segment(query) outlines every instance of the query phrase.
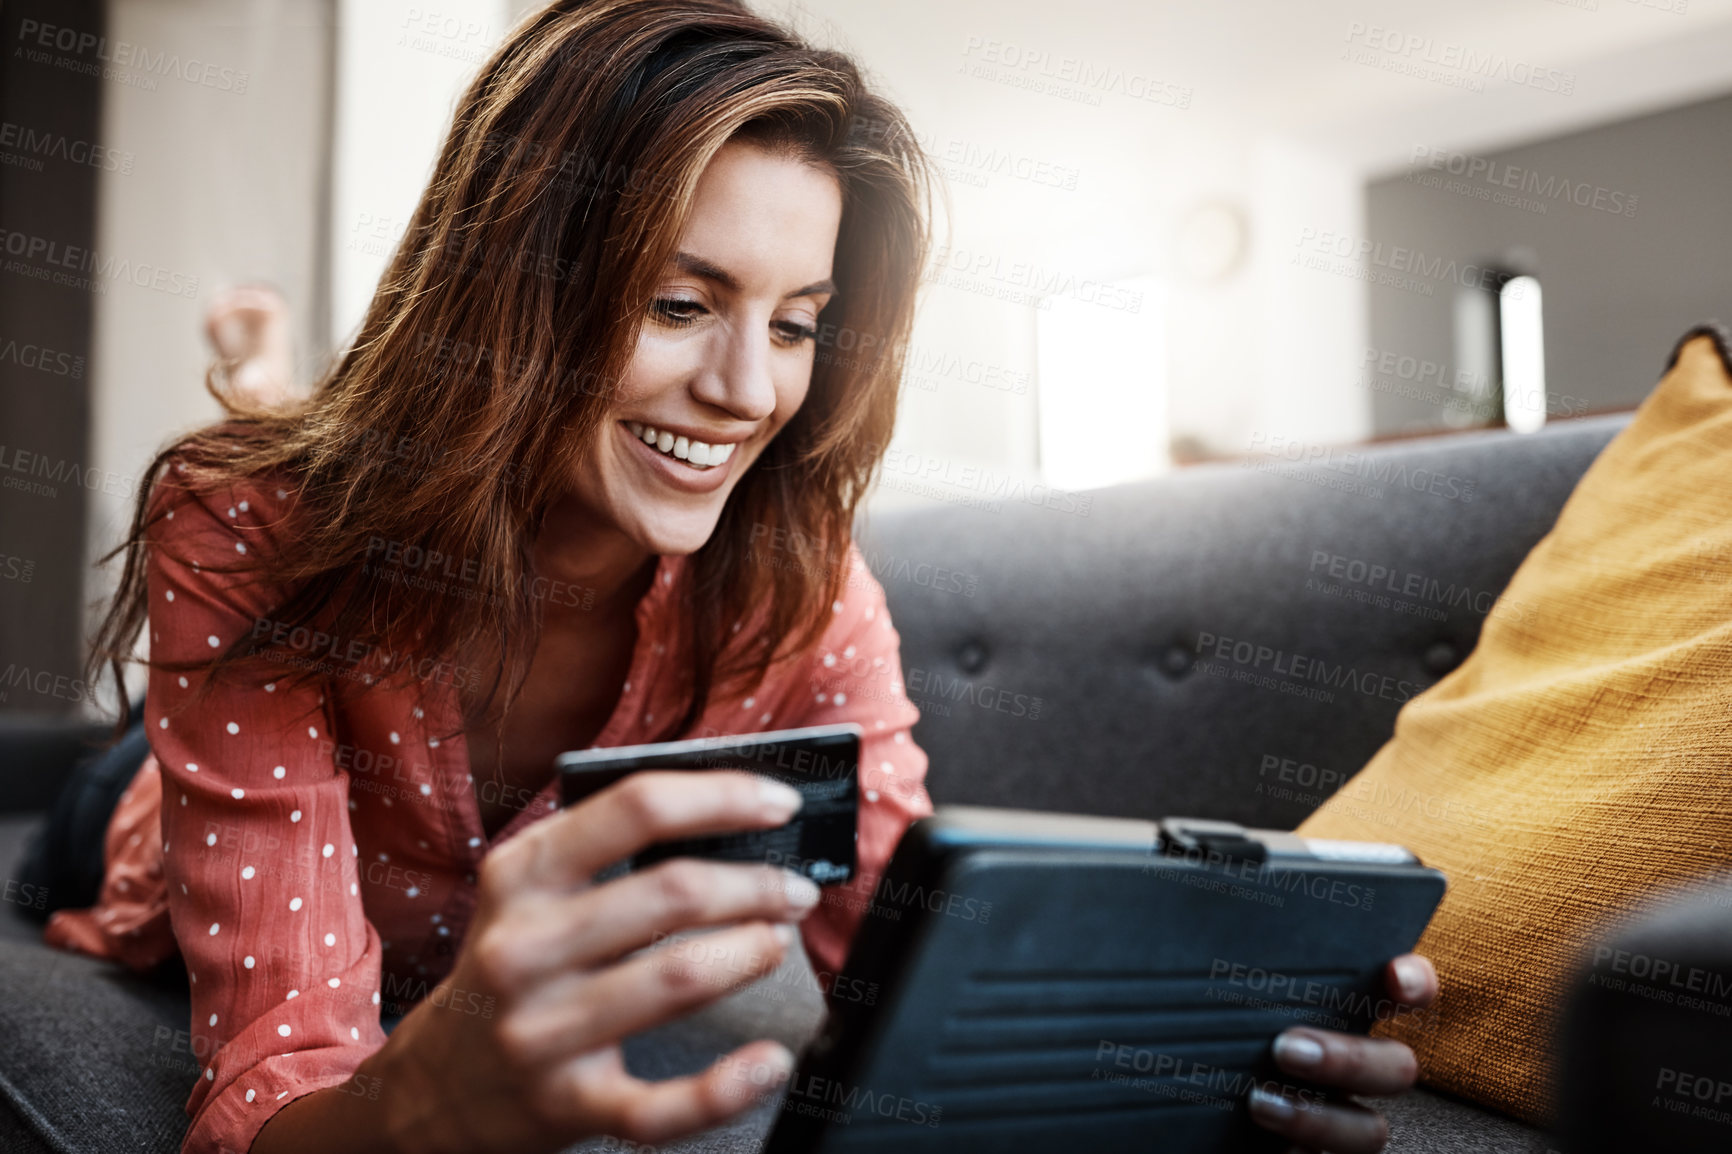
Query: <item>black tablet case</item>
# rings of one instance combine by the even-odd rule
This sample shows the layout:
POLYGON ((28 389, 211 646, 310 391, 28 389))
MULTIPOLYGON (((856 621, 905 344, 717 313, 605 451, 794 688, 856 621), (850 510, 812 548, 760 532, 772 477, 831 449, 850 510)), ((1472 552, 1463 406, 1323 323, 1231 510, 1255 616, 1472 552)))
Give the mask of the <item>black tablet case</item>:
POLYGON ((1387 960, 1412 948, 1445 890, 1443 874, 1419 865, 1297 859, 1256 865, 1213 857, 1166 858, 1156 823, 950 806, 911 828, 879 883, 837 988, 828 1025, 793 1074, 764 1154, 849 1154, 873 1152, 969 1154, 1284 1151, 1288 1144, 1251 1123, 1244 1104, 1250 1081, 1275 1075, 1269 1046, 1277 1033, 1296 1024, 1359 1032, 1392 1011, 1382 980, 1387 960))

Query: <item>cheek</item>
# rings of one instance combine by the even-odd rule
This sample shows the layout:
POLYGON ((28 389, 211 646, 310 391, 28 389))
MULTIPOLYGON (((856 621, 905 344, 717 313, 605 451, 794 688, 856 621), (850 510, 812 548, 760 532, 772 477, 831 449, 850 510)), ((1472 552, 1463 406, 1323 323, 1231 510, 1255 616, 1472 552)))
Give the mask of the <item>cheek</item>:
POLYGON ((641 338, 626 368, 615 402, 621 406, 636 404, 665 392, 684 387, 702 356, 700 341, 689 340, 677 342, 660 339, 647 333, 641 338))
POLYGON ((813 368, 813 358, 809 351, 803 358, 788 357, 788 363, 778 366, 774 376, 774 384, 777 400, 774 420, 778 428, 786 423, 804 405, 809 393, 813 368))

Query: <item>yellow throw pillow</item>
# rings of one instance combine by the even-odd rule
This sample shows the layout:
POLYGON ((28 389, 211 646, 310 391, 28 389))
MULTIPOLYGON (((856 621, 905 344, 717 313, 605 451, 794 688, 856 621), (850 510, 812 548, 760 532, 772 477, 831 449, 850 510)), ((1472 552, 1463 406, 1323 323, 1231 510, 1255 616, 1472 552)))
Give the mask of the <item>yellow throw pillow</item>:
POLYGON ((1552 531, 1530 552, 1486 621, 1478 646, 1460 667, 1400 711, 1392 738, 1362 771, 1299 828, 1307 836, 1401 842, 1448 875, 1451 888, 1418 948, 1438 965, 1443 989, 1434 1012, 1395 1020, 1379 1030, 1417 1050, 1426 1082, 1529 1121, 1548 1122, 1552 1034, 1570 974, 1645 899, 1664 887, 1694 883, 1732 864, 1732 379, 1722 338, 1704 327, 1686 336, 1660 384, 1578 483, 1552 531))

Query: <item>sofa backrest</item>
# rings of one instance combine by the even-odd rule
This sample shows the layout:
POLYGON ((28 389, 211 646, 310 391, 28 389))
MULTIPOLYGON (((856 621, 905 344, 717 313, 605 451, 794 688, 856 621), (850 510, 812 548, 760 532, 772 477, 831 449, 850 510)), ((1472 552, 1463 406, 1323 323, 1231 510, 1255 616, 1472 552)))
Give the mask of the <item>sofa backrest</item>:
POLYGON ((1085 510, 1038 489, 974 494, 1001 507, 934 507, 880 515, 862 525, 861 547, 886 592, 899 634, 907 693, 924 714, 914 736, 930 756, 929 789, 935 801, 1141 817, 1188 815, 1290 829, 1366 762, 1391 733, 1401 704, 1458 665, 1476 643, 1486 613, 1528 551, 1548 531, 1580 475, 1630 417, 1621 414, 1554 423, 1536 434, 1469 433, 1324 453, 1305 465, 1279 455, 1190 468, 1150 481, 1093 491, 1085 510))

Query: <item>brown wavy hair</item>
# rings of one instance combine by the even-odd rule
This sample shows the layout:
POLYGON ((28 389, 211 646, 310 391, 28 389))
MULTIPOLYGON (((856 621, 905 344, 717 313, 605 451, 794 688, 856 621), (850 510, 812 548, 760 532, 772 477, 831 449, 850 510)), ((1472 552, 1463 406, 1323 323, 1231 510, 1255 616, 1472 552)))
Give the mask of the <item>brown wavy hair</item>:
MULTIPOLYGON (((813 647, 845 582, 854 515, 889 440, 917 290, 930 242, 931 170, 902 114, 870 90, 847 56, 813 47, 733 0, 561 0, 527 18, 491 56, 462 97, 435 169, 353 341, 303 404, 289 411, 246 411, 166 447, 145 471, 127 540, 104 559, 126 556, 119 587, 91 649, 92 683, 106 662, 118 681, 147 617, 146 555, 153 491, 170 463, 183 466, 175 482, 207 490, 266 475, 295 481, 292 547, 249 554, 247 571, 285 591, 272 619, 391 649, 445 655, 481 649, 500 658, 478 716, 504 687, 507 711, 526 677, 542 607, 528 592, 533 536, 601 423, 682 229, 700 173, 722 145, 739 137, 829 169, 840 183, 843 208, 832 274, 839 290, 823 312, 810 390, 802 406, 736 486, 710 539, 688 561, 682 597, 692 669, 690 708, 666 732, 693 725, 713 693, 750 688, 778 661, 813 647), (381 539, 476 563, 505 595, 468 601, 416 594, 364 563, 369 542, 381 539), (789 543, 782 565, 750 557, 753 532, 789 543), (742 618, 762 626, 735 635, 742 618)), ((214 670, 256 651, 245 637, 201 667, 214 670)))

